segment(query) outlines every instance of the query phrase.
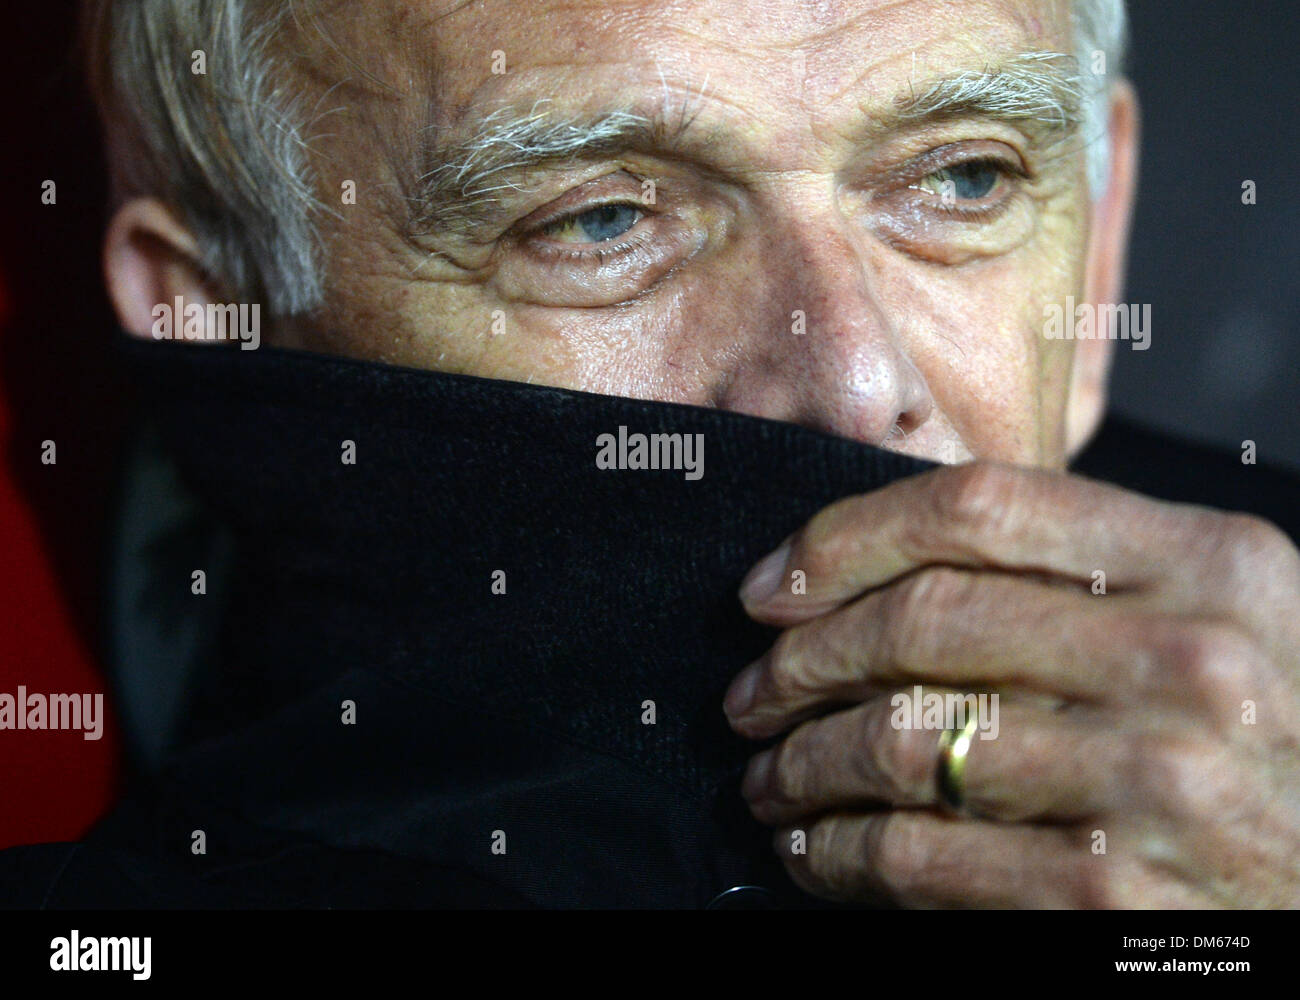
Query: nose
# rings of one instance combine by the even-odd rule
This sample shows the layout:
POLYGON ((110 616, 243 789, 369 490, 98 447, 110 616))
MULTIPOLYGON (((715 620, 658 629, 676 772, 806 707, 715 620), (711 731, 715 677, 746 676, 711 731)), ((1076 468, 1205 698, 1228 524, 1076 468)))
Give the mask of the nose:
POLYGON ((926 380, 908 355, 900 334, 902 318, 887 316, 870 281, 870 269, 848 235, 837 234, 830 224, 811 235, 796 235, 772 252, 773 267, 763 284, 761 316, 745 334, 746 340, 714 403, 722 408, 791 422, 877 445, 899 434, 908 435, 925 423, 935 408, 926 380))

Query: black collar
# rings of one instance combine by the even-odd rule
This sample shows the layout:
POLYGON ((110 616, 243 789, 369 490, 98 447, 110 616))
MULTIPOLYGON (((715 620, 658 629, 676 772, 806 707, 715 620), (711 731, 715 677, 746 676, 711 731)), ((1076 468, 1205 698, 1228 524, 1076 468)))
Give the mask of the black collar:
POLYGON ((163 769, 167 796, 190 796, 265 826, 294 830, 328 842, 464 864, 541 902, 563 905, 690 905, 770 867, 769 835, 748 818, 734 784, 754 746, 732 735, 720 704, 727 682, 774 639, 742 614, 735 592, 749 566, 826 503, 928 467, 905 457, 789 424, 696 407, 647 402, 267 349, 247 352, 144 342, 126 346, 166 452, 229 543, 217 566, 199 565, 206 543, 180 559, 156 538, 136 547, 154 560, 153 584, 138 589, 135 620, 119 626, 119 659, 132 660, 133 635, 184 634, 186 614, 204 609, 215 641, 187 724, 163 769), (636 435, 699 435, 704 471, 597 467, 602 435, 611 435, 625 460, 636 435), (212 569, 206 595, 190 594, 193 569, 212 569), (506 856, 490 851, 495 829, 507 835, 506 856), (345 701, 355 703, 355 725, 344 725, 345 701))

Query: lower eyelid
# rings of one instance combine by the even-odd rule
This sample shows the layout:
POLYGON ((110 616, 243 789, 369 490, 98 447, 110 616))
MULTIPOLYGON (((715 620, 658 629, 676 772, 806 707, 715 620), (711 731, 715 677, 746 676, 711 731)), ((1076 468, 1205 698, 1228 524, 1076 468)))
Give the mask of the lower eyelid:
POLYGON ((597 307, 623 304, 644 294, 677 271, 713 238, 711 231, 683 220, 658 217, 664 228, 637 233, 632 239, 616 241, 626 249, 601 260, 594 244, 575 252, 555 245, 515 246, 515 252, 504 255, 494 277, 499 293, 514 300, 556 307, 597 307))
POLYGON ((966 208, 956 207, 940 207, 938 211, 955 222, 962 223, 991 223, 996 221, 1007 212, 1010 206, 1010 195, 993 204, 983 206, 966 208))
POLYGON ((1012 192, 995 204, 978 208, 941 208, 933 202, 924 206, 909 198, 909 204, 885 207, 864 221, 874 236, 886 245, 911 257, 939 263, 953 265, 980 258, 999 256, 1023 244, 1035 227, 1032 211, 1019 192, 1012 192))
POLYGON ((633 253, 644 246, 647 240, 646 236, 640 235, 629 238, 628 233, 601 243, 569 244, 556 242, 535 244, 531 249, 554 261, 600 261, 612 255, 625 255, 633 253))
POLYGON ((1016 197, 1020 192, 1019 184, 1024 178, 1005 169, 1000 169, 1000 175, 993 189, 987 194, 978 199, 956 198, 957 205, 942 205, 942 194, 922 187, 917 183, 908 185, 907 190, 921 192, 921 200, 929 202, 929 208, 948 216, 960 216, 964 214, 975 214, 999 208, 1016 197), (961 203, 978 207, 962 208, 961 203))

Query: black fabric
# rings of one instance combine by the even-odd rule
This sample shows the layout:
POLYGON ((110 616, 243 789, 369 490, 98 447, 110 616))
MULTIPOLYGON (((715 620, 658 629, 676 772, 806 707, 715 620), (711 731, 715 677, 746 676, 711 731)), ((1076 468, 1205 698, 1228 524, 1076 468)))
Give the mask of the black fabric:
MULTIPOLYGON (((735 590, 749 567, 827 502, 927 467, 921 462, 791 425, 721 412, 269 350, 247 352, 147 343, 126 344, 156 425, 185 482, 235 543, 233 569, 202 596, 189 595, 192 566, 166 556, 168 538, 151 543, 147 556, 169 580, 137 591, 158 604, 136 612, 174 624, 178 593, 195 608, 223 608, 215 663, 167 767, 83 848, 120 847, 145 869, 153 856, 201 872, 189 859, 192 830, 205 829, 213 868, 239 864, 246 853, 207 830, 231 822, 348 852, 385 852, 410 864, 457 867, 521 900, 545 906, 699 907, 734 885, 759 884, 800 902, 773 858, 769 831, 752 821, 738 793, 738 777, 756 746, 731 734, 720 707, 726 685, 775 635, 744 617, 735 590), (703 472, 598 469, 597 437, 626 433, 703 435, 703 472), (342 725, 343 702, 355 702, 356 725, 342 725), (506 594, 493 594, 495 571, 504 571, 506 594), (355 444, 355 465, 343 462, 344 442, 355 444), (505 854, 491 851, 497 830, 505 834, 505 854)), ((392 894, 380 888, 348 905, 391 905, 392 894)), ((435 878, 425 901, 444 901, 435 878)))
MULTIPOLYGON (((623 399, 271 350, 245 353, 175 344, 126 344, 162 441, 213 532, 233 541, 228 573, 215 567, 205 596, 190 595, 191 573, 211 544, 169 515, 163 536, 141 542, 127 577, 149 570, 155 581, 119 610, 122 636, 171 629, 189 613, 220 622, 200 664, 176 664, 203 681, 161 769, 81 845, 0 852, 0 883, 11 906, 436 906, 701 907, 733 885, 761 885, 784 906, 820 905, 792 887, 738 793, 738 777, 756 746, 731 735, 720 708, 727 682, 775 637, 743 616, 735 590, 749 566, 828 502, 925 469, 927 464, 796 426, 706 409, 623 399), (704 472, 597 469, 597 436, 627 432, 703 434, 704 472), (207 854, 191 854, 193 831, 204 831, 207 854), (344 702, 355 703, 356 725, 342 725, 344 702), (505 572, 506 594, 491 591, 496 570, 505 572), (505 833, 505 854, 492 853, 494 832, 505 833), (654 702, 655 724, 642 723, 645 701, 654 702), (341 461, 347 441, 355 443, 355 465, 341 461)), ((1135 478, 1187 500, 1207 493, 1197 462, 1130 427, 1109 424, 1081 467, 1132 486, 1135 478)), ((1296 495, 1293 481, 1252 469, 1253 504, 1284 506, 1296 495)), ((133 648, 165 648, 156 636, 133 648)))

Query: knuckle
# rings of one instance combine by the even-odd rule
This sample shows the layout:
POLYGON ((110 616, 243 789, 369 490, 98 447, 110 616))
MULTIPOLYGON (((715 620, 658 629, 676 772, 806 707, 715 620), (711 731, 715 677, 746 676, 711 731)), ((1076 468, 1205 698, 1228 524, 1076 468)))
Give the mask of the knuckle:
POLYGON ((1258 690, 1260 657, 1254 643, 1245 633, 1226 623, 1181 621, 1172 625, 1156 640, 1165 669, 1173 671, 1181 686, 1216 713, 1238 704, 1258 690))
POLYGON ((808 847, 805 864, 808 875, 828 894, 836 898, 846 898, 850 896, 858 880, 858 862, 861 856, 854 848, 847 818, 840 815, 832 815, 819 820, 809 832, 808 847))
POLYGON ((950 567, 933 567, 915 573, 894 587, 886 603, 885 618, 887 622, 885 646, 891 662, 900 667, 915 667, 937 653, 943 622, 967 602, 974 580, 972 573, 950 567))
POLYGON ((803 770, 800 764, 801 758, 796 749, 789 745, 791 737, 778 746, 775 751, 776 756, 772 764, 772 772, 767 784, 767 794, 781 802, 796 802, 801 800, 803 793, 803 770))
POLYGON ((1242 547, 1258 555, 1267 556, 1275 556, 1292 549, 1292 545, 1288 536, 1275 524, 1260 516, 1244 513, 1233 513, 1226 516, 1230 526, 1228 534, 1242 547))
POLYGON ((1201 739, 1160 734, 1146 734, 1133 740, 1129 766, 1135 787, 1141 800, 1180 820, 1203 819, 1214 815, 1241 793, 1238 775, 1227 748, 1201 739))
POLYGON ((998 464, 987 462, 976 462, 944 468, 946 474, 938 477, 932 494, 933 504, 932 515, 942 523, 977 532, 995 527, 1002 522, 1014 496, 1018 481, 1014 469, 998 464))
POLYGON ((1252 592, 1280 570, 1295 573, 1296 557, 1294 547, 1286 534, 1278 527, 1261 517, 1242 513, 1214 514, 1208 533, 1214 547, 1211 572, 1233 591, 1252 592))
POLYGON ((890 710, 868 713, 862 753, 858 757, 865 772, 863 779, 894 803, 918 803, 926 797, 922 793, 933 786, 936 765, 937 739, 931 730, 902 730, 895 728, 890 710))
POLYGON ((969 589, 971 576, 968 572, 951 567, 931 567, 916 573, 908 578, 900 587, 898 612, 910 619, 926 618, 934 616, 936 612, 950 610, 963 601, 969 589))
POLYGON ((1133 890, 1137 876, 1132 864, 1120 857, 1108 855, 1103 857, 1091 856, 1084 859, 1075 869, 1071 886, 1075 908, 1093 910, 1116 910, 1132 908, 1135 902, 1133 890))
POLYGON ((769 794, 779 801, 790 804, 805 801, 811 790, 809 778, 817 773, 817 768, 809 759, 815 755, 815 751, 806 735, 806 728, 802 727, 776 747, 772 771, 768 787, 769 794))
POLYGON ((930 852, 920 826, 903 814, 893 813, 874 824, 863 848, 865 862, 874 879, 892 899, 905 905, 918 902, 922 876, 928 869, 930 852))
POLYGON ((787 629, 777 638, 769 652, 766 669, 763 678, 763 685, 767 699, 781 703, 795 700, 807 690, 807 683, 804 677, 801 632, 797 629, 787 629))
POLYGON ((808 522, 798 540, 791 566, 805 571, 810 584, 817 580, 834 577, 852 557, 857 547, 857 529, 862 501, 862 497, 848 497, 827 507, 808 522))
POLYGON ((1172 634, 1164 622, 1157 620, 1153 622, 1149 616, 1139 614, 1118 617, 1110 624, 1111 636, 1118 648, 1128 651, 1126 680, 1137 690, 1149 696, 1159 696, 1167 686, 1170 675, 1168 637, 1172 634))

